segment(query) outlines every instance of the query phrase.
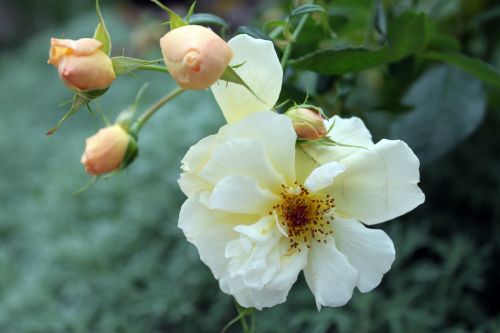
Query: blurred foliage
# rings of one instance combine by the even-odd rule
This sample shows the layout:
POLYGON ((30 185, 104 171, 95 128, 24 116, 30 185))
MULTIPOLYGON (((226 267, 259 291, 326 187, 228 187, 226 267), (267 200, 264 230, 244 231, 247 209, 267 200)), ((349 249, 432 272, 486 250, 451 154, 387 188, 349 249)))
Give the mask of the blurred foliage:
MULTIPOLYGON (((328 25, 337 38, 332 39, 321 18, 309 21, 293 49, 291 59, 300 59, 314 51, 380 53, 382 61, 373 61, 375 67, 353 74, 349 71, 327 73, 299 72, 292 67, 287 74, 283 97, 309 98, 330 113, 361 116, 376 136, 406 139, 426 165, 422 169, 422 187, 427 196, 426 203, 414 212, 382 226, 396 243, 397 260, 379 288, 367 294, 356 293, 347 307, 316 310, 313 298, 302 278, 293 288, 286 303, 256 314, 257 332, 500 332, 500 307, 495 295, 499 294, 500 221, 500 147, 497 143, 500 126, 500 102, 495 85, 487 85, 455 64, 443 65, 425 57, 422 52, 458 51, 498 67, 500 61, 498 7, 494 1, 395 1, 317 1, 331 13, 328 25), (406 41, 403 52, 390 47, 391 25, 404 23, 400 17, 425 17, 426 36, 424 46, 406 41)), ((88 180, 79 162, 85 138, 100 128, 100 120, 81 110, 51 138, 43 135, 65 111, 56 107, 70 96, 52 67, 46 64, 49 37, 64 34, 67 39, 90 35, 97 21, 92 11, 61 27, 38 34, 19 51, 4 53, 0 59, 0 98, 2 105, 0 152, 0 333, 138 332, 217 332, 236 314, 231 297, 221 293, 214 278, 177 227, 178 210, 184 199, 176 182, 181 157, 195 141, 216 130, 224 122, 209 92, 189 92, 164 109, 140 136, 140 158, 123 174, 101 182, 79 196, 70 195, 88 180)), ((174 87, 170 79, 159 73, 141 73, 119 79, 97 105, 111 118, 133 101, 133 97, 144 81, 152 83, 140 105, 147 106, 174 87)), ((104 12, 116 52, 127 51, 138 33, 125 26, 121 18, 108 10, 104 12)), ((278 20, 291 10, 288 3, 274 11, 278 20)), ((146 52, 151 59, 159 58, 157 49, 146 52)), ((269 33, 262 22, 260 33, 269 33)))

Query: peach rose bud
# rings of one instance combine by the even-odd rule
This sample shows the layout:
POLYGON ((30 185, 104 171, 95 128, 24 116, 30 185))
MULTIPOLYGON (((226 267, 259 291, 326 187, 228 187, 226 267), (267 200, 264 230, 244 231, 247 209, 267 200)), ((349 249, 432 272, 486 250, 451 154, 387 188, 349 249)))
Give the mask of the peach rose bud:
POLYGON ((292 124, 299 138, 309 140, 315 140, 320 139, 326 137, 328 132, 324 123, 324 119, 322 115, 320 110, 313 107, 309 108, 301 107, 297 107, 289 110, 284 114, 292 120, 292 124))
POLYGON ((51 38, 51 45, 48 63, 53 65, 58 68, 58 72, 60 77, 69 88, 80 91, 84 91, 99 90, 107 88, 116 78, 112 63, 108 55, 101 50, 103 44, 96 39, 88 38, 84 38, 76 40, 51 38))
POLYGON ((233 56, 232 51, 227 43, 211 30, 205 27, 196 25, 187 25, 170 31, 160 39, 160 44, 166 66, 173 78, 181 88, 188 89, 204 89, 208 88, 220 78, 233 56))
POLYGON ((94 135, 86 139, 86 145, 85 150, 81 158, 81 162, 85 167, 85 171, 92 175, 101 175, 116 170, 121 166, 131 139, 130 135, 119 125, 115 124, 101 129, 94 135))

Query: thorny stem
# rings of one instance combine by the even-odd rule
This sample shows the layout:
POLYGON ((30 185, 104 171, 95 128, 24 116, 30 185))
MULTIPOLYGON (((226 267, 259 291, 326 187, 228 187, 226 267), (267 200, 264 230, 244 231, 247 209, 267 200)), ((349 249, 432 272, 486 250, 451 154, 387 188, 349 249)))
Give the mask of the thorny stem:
POLYGON ((302 16, 301 21, 300 19, 299 23, 292 36, 292 39, 288 44, 284 51, 281 61, 281 65, 283 69, 284 73, 285 72, 288 60, 290 56, 292 50, 293 44, 297 39, 306 22, 309 17, 308 13, 307 15, 302 16))
POLYGON ((178 87, 165 96, 159 100, 142 114, 138 119, 132 126, 131 130, 137 134, 145 123, 163 106, 170 101, 185 91, 184 89, 178 87))

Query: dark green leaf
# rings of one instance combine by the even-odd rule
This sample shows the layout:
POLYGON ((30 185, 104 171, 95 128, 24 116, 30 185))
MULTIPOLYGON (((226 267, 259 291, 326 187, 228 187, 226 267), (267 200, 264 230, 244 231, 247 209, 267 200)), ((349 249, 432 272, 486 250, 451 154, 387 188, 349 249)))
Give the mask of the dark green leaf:
POLYGON ((364 48, 351 48, 333 49, 317 51, 297 59, 289 61, 289 64, 297 68, 311 70, 322 74, 337 75, 358 71, 387 63, 398 61, 410 55, 421 51, 425 47, 427 34, 426 25, 426 16, 423 14, 405 13, 399 17, 390 24, 388 33, 389 45, 377 50, 371 50, 364 48))
POLYGON ((403 99, 403 103, 413 107, 413 111, 407 113, 393 122, 390 131, 392 137, 406 141, 413 149, 424 164, 436 159, 453 148, 473 132, 480 124, 484 116, 486 105, 486 96, 481 82, 475 78, 459 69, 445 65, 441 65, 426 72, 412 85, 403 99))
POLYGON ((188 19, 189 24, 208 25, 214 25, 219 26, 226 30, 230 27, 228 24, 225 20, 218 16, 208 13, 197 13, 199 14, 194 14, 188 19))
POLYGON ((460 53, 444 53, 430 52, 423 55, 429 59, 439 61, 443 61, 458 67, 482 80, 487 83, 497 88, 500 88, 500 72, 495 68, 489 64, 479 59, 475 58, 469 57, 460 53))
POLYGON ((298 59, 289 61, 289 64, 297 68, 312 70, 323 74, 338 75, 354 72, 376 66, 384 63, 387 57, 387 49, 382 49, 373 51, 363 48, 346 48, 343 49, 319 51, 298 59))
POLYGON ((236 30, 236 34, 246 34, 254 38, 258 39, 271 40, 269 36, 263 31, 259 29, 249 26, 241 26, 236 30))
POLYGON ((99 4, 99 0, 96 0, 96 11, 99 21, 94 34, 94 39, 98 40, 99 41, 103 44, 102 49, 102 51, 108 55, 110 55, 112 46, 111 39, 100 10, 99 4))
POLYGON ((290 17, 292 18, 294 17, 312 13, 319 13, 328 14, 328 11, 324 8, 318 5, 314 4, 306 4, 296 8, 290 13, 290 17))
POLYGON ((388 33, 389 46, 388 44, 389 52, 387 62, 393 62, 398 61, 406 57, 423 50, 427 42, 427 19, 426 15, 422 13, 418 14, 412 12, 408 12, 400 16, 390 23, 388 33))

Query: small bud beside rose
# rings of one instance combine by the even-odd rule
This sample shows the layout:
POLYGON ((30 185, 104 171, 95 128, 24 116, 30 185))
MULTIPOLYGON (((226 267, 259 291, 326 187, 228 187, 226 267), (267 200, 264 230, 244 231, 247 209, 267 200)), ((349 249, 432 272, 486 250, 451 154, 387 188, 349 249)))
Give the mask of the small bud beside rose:
POLYGON ((227 43, 211 30, 205 27, 196 25, 187 25, 170 31, 160 39, 160 44, 166 66, 173 78, 181 88, 188 89, 204 89, 208 88, 218 80, 224 72, 233 56, 232 51, 227 43))
POLYGON ((325 125, 323 117, 320 110, 314 107, 307 108, 298 106, 289 110, 284 114, 292 120, 292 124, 299 138, 309 140, 315 140, 323 138, 327 136, 328 131, 325 125))
POLYGON ((60 77, 69 88, 80 91, 88 91, 105 89, 114 81, 116 77, 111 60, 101 49, 103 45, 100 41, 90 38, 84 38, 76 40, 51 38, 51 45, 48 63, 53 65, 58 68, 58 72, 60 77))
POLYGON ((86 139, 86 145, 85 150, 81 158, 81 162, 85 167, 86 172, 92 175, 100 175, 114 171, 122 167, 124 163, 130 163, 135 156, 137 150, 135 141, 131 136, 122 126, 117 124, 100 129, 95 135, 86 139), (126 157, 130 145, 134 145, 131 149, 134 149, 130 161, 123 161, 126 157))

